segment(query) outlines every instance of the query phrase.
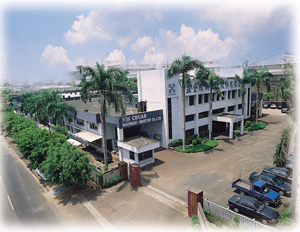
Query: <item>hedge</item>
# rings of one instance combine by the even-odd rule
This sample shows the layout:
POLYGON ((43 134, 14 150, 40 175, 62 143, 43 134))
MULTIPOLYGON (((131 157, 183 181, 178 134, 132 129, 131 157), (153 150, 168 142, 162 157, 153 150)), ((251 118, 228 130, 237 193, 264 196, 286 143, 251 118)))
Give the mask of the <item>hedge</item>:
POLYGON ((105 187, 110 187, 117 184, 118 183, 122 180, 121 176, 116 176, 118 177, 112 178, 110 179, 105 182, 105 187))
POLYGON ((203 144, 198 144, 194 146, 192 146, 186 145, 186 150, 182 150, 182 146, 179 146, 174 149, 179 152, 190 153, 194 153, 203 151, 211 149, 217 146, 218 146, 218 141, 214 139, 215 140, 211 140, 203 144))

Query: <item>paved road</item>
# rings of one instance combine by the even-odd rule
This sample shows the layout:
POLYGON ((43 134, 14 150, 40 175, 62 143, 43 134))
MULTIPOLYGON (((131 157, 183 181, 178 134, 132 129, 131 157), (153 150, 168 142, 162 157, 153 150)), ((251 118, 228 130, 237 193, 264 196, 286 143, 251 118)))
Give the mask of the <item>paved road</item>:
POLYGON ((47 200, 47 195, 38 182, 31 174, 29 170, 22 161, 3 141, 3 137, 1 135, 0 142, 0 157, 1 163, 0 176, 1 200, 2 204, 1 213, 1 221, 3 225, 26 226, 50 224, 58 226, 64 224, 61 214, 54 206, 55 205, 47 200))

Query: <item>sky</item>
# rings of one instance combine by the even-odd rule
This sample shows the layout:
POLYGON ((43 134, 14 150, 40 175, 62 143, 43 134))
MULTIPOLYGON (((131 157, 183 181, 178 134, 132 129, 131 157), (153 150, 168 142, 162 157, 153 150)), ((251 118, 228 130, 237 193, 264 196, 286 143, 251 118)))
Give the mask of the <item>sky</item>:
POLYGON ((49 80, 58 81, 66 81, 70 79, 69 71, 76 71, 76 65, 85 65, 94 66, 97 62, 105 64, 109 61, 118 60, 122 65, 129 64, 154 64, 158 65, 170 63, 185 54, 201 61, 217 61, 224 65, 237 65, 247 61, 251 62, 264 57, 284 51, 296 54, 295 37, 297 33, 298 20, 296 18, 297 6, 294 1, 264 1, 260 0, 244 1, 165 1, 164 4, 155 0, 141 3, 133 1, 82 1, 78 0, 66 1, 62 4, 55 0, 51 1, 45 1, 41 4, 35 1, 12 1, 1 2, 1 43, 0 54, 2 62, 1 71, 2 80, 17 83, 43 81, 49 80))

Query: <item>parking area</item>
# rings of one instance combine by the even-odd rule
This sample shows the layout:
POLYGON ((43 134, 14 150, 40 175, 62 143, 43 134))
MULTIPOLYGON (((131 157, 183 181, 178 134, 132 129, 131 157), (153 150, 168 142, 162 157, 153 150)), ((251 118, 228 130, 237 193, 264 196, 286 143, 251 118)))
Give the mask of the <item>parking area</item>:
MULTIPOLYGON (((252 135, 246 134, 238 140, 231 140, 225 136, 219 136, 215 138, 219 141, 219 146, 211 150, 205 152, 185 154, 170 150, 165 150, 155 153, 156 161, 154 164, 144 168, 142 174, 145 179, 148 175, 157 177, 148 180, 151 185, 179 199, 184 200, 185 193, 188 188, 192 186, 202 189, 204 192, 204 197, 222 206, 227 207, 227 200, 234 194, 234 190, 231 186, 233 179, 239 176, 244 179, 248 180, 250 173, 256 171, 260 172, 264 167, 273 165, 273 155, 283 129, 292 122, 289 115, 283 114, 280 110, 274 109, 263 109, 264 116, 259 120, 266 123, 266 128, 262 130, 254 131, 252 135)), ((290 198, 282 197, 283 204, 277 210, 281 212, 290 204, 290 198)))

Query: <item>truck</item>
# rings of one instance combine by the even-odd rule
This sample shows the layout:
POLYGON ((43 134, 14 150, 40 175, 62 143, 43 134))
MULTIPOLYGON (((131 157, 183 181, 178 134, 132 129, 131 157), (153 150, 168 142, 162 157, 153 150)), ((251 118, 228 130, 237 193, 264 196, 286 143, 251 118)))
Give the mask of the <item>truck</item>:
POLYGON ((261 180, 256 180, 252 182, 247 181, 240 178, 236 179, 238 180, 233 181, 232 186, 232 188, 236 188, 240 195, 248 195, 252 196, 268 205, 270 205, 276 207, 281 204, 281 199, 280 194, 274 191, 267 187, 265 182, 261 180))

